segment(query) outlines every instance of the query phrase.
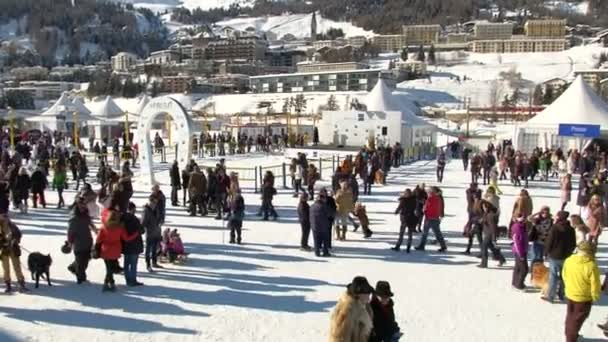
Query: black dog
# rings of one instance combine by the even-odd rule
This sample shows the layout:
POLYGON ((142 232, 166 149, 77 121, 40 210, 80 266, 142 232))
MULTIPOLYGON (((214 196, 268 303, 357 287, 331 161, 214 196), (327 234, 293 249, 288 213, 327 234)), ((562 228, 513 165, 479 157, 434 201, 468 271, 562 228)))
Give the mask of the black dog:
POLYGON ((29 254, 28 261, 28 267, 31 273, 32 280, 35 280, 35 288, 39 288, 39 283, 40 277, 47 280, 48 285, 52 287, 49 271, 50 273, 50 267, 52 263, 52 259, 50 254, 46 255, 36 252, 29 254))

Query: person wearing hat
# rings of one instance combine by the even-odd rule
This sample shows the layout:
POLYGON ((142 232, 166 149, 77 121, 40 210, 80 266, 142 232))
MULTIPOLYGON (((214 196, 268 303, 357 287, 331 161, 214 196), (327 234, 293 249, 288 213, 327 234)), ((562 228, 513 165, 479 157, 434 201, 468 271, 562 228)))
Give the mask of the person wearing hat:
POLYGON ((402 334, 400 332, 400 328, 395 320, 394 305, 392 298, 394 294, 391 291, 390 284, 386 281, 378 281, 370 304, 373 314, 373 329, 370 342, 393 342, 398 340, 402 334))
POLYGON ((370 338, 373 328, 372 311, 369 305, 370 294, 375 292, 365 277, 357 276, 353 280, 347 287, 346 291, 339 299, 330 317, 330 333, 329 342, 368 342, 370 338))
POLYGON ((552 303, 557 291, 559 299, 563 299, 564 285, 562 281, 562 268, 565 260, 573 253, 576 246, 576 234, 574 229, 568 220, 569 213, 565 211, 559 211, 556 216, 556 219, 546 238, 544 252, 549 261, 549 269, 550 273, 549 280, 549 285, 546 297, 541 298, 552 303))
POLYGON ((68 270, 76 276, 77 283, 80 284, 87 281, 86 271, 91 257, 91 250, 93 246, 93 238, 92 233, 95 229, 88 211, 86 200, 84 197, 78 197, 73 208, 72 214, 68 222, 67 240, 70 245, 74 255, 74 261, 68 266, 68 270))
POLYGON ((565 322, 565 333, 567 342, 574 342, 578 339, 580 329, 590 313, 593 302, 599 300, 601 292, 600 273, 595 258, 596 246, 588 241, 584 241, 578 244, 578 249, 577 253, 572 255, 565 260, 562 273, 563 280, 565 284, 567 303, 567 312, 565 322))

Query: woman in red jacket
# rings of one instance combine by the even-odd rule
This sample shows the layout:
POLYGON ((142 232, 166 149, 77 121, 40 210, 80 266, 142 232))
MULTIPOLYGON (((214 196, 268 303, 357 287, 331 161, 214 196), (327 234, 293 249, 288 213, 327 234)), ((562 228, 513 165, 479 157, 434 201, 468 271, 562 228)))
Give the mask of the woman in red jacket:
POLYGON ((118 208, 118 196, 113 196, 111 200, 110 206, 102 211, 101 218, 102 226, 97 236, 96 245, 99 245, 100 256, 104 261, 106 268, 106 274, 102 291, 116 291, 113 275, 115 271, 119 266, 118 261, 121 255, 122 249, 122 241, 130 241, 134 239, 138 236, 139 232, 135 232, 131 235, 128 234, 121 220, 121 214, 118 208))

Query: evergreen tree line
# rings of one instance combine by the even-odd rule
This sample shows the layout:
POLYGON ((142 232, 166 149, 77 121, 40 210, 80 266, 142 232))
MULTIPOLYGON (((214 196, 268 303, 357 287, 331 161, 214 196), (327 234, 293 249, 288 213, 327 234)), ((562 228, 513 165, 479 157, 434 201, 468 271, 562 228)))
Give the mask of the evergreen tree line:
POLYGON ((69 51, 63 64, 80 64, 87 61, 80 54, 82 43, 88 43, 97 44, 101 49, 100 53, 106 58, 120 51, 127 51, 143 56, 155 50, 166 46, 168 33, 158 16, 147 9, 133 9, 132 5, 119 3, 107 0, 75 0, 75 7, 71 0, 2 0, 0 4, 0 23, 25 18, 25 24, 17 29, 17 34, 26 34, 32 39, 36 53, 40 59, 37 64, 49 67, 56 65, 56 52, 60 46, 67 46, 69 51), (150 24, 150 32, 139 32, 136 12, 144 16, 150 24))
POLYGON ((101 73, 92 78, 87 90, 87 97, 92 98, 98 96, 102 96, 109 95, 119 97, 134 98, 146 90, 146 83, 136 82, 131 78, 122 79, 116 75, 105 73, 101 74, 101 73))

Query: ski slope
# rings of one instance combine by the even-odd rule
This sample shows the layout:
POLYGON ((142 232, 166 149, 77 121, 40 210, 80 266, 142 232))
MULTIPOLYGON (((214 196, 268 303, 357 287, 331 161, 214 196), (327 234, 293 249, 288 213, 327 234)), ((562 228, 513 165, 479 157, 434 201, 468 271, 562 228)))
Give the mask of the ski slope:
MULTIPOLYGON (((443 186, 447 212, 442 227, 448 240, 448 251, 445 255, 434 252, 438 246, 429 245, 426 252, 396 253, 388 249, 396 241, 399 222, 393 212, 398 194, 405 188, 423 182, 434 184, 434 162, 419 162, 390 172, 387 187, 374 186, 372 195, 361 199, 367 207, 374 236, 364 241, 360 232, 347 234, 347 242, 334 242, 334 257, 320 259, 298 249, 300 231, 295 212, 296 201, 289 191, 280 189, 275 201, 280 217, 278 222, 264 222, 255 216, 260 204, 259 195, 252 193, 252 183, 243 181, 247 211, 242 246, 229 245, 223 222, 211 218, 187 217, 184 209, 168 206, 166 226, 179 229, 191 258, 185 266, 170 266, 154 275, 147 273, 141 258, 139 278, 146 286, 133 289, 124 287, 124 278, 117 276, 118 292, 114 294, 100 292, 104 269, 101 261, 92 261, 87 272, 92 284, 78 286, 66 268, 72 257, 59 252, 66 230, 66 210, 52 209, 56 196, 48 191, 49 209, 31 209, 30 215, 11 214, 24 233, 23 246, 29 250, 53 254, 52 272, 54 287, 43 285, 29 294, 0 295, 0 340, 59 342, 82 341, 202 341, 284 341, 305 342, 326 340, 331 309, 349 281, 356 275, 365 275, 373 285, 378 280, 389 280, 395 295, 397 321, 405 334, 405 341, 553 342, 562 340, 565 305, 540 301, 538 293, 522 293, 511 289, 512 257, 508 243, 503 240, 500 244, 508 259, 506 267, 498 268, 491 260, 489 270, 477 269, 477 258, 460 255, 466 242, 461 233, 466 214, 463 209, 464 191, 469 176, 463 172, 460 161, 449 161, 443 186)), ((530 191, 536 209, 547 203, 554 211, 559 205, 558 184, 553 181, 547 183, 532 182, 530 191)), ((607 297, 595 306, 581 333, 593 341, 600 340, 600 331, 594 326, 606 317, 607 297)), ((518 189, 503 184, 501 223, 505 223, 518 189)), ((147 197, 149 188, 136 184, 134 199, 140 209, 147 197)), ((169 196, 167 165, 157 164, 163 191, 169 196)), ((228 159, 227 164, 252 165, 265 163, 263 156, 235 161, 228 159)), ((607 265, 606 239, 603 235, 598 259, 601 266, 607 265)), ((73 199, 74 192, 71 188, 65 195, 67 203, 73 199)))

